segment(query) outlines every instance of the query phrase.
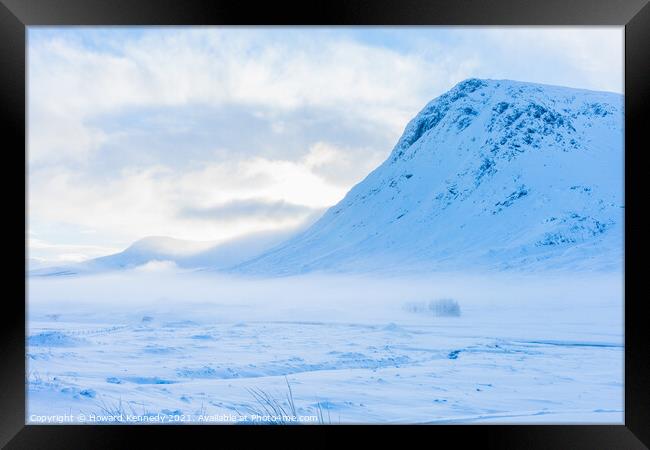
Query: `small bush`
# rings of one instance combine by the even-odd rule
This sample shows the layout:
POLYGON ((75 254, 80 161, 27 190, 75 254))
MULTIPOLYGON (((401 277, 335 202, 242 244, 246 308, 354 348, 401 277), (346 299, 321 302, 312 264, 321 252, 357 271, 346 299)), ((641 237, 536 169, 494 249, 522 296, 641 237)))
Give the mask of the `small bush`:
POLYGON ((448 316, 459 317, 461 313, 460 308, 458 302, 452 299, 438 299, 440 300, 430 301, 428 305, 430 311, 432 311, 435 315, 440 316, 448 316))
POLYGON ((457 301, 450 299, 439 299, 437 300, 432 300, 427 303, 423 302, 410 302, 404 305, 404 309, 409 312, 423 314, 429 314, 437 316, 450 317, 459 317, 461 314, 460 306, 457 301))

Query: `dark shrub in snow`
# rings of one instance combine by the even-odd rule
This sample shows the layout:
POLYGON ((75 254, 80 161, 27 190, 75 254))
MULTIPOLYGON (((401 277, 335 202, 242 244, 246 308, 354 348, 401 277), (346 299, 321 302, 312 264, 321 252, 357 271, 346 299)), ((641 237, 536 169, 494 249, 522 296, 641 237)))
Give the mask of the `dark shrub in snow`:
POLYGON ((457 301, 450 299, 439 299, 441 300, 430 301, 428 305, 429 310, 438 316, 452 316, 456 317, 460 316, 460 307, 457 301))
POLYGON ((427 303, 423 302, 412 302, 405 304, 404 309, 410 312, 426 314, 431 314, 437 316, 448 316, 457 317, 461 315, 459 303, 452 299, 441 299, 437 300, 432 300, 427 303))

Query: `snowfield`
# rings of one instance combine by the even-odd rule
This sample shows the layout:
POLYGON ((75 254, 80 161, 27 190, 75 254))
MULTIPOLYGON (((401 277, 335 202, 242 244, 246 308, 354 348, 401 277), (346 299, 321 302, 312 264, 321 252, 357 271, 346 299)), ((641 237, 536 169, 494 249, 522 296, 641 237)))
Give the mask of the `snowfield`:
POLYGON ((165 268, 155 272, 72 278, 31 278, 27 348, 28 423, 105 423, 202 423, 273 422, 274 416, 253 418, 252 414, 264 411, 250 390, 261 390, 289 410, 287 382, 302 423, 623 423, 623 331, 622 280, 619 276, 532 277, 439 275, 425 279, 397 277, 390 279, 320 275, 264 280, 259 280, 175 272, 165 268), (438 316, 433 309, 414 307, 440 298, 454 299, 460 307, 460 316, 438 316))

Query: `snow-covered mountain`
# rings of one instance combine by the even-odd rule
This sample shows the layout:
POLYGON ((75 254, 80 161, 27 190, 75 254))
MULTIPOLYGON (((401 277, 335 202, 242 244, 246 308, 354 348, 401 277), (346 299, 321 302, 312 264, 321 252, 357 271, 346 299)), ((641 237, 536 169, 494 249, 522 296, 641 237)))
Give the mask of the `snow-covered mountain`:
POLYGON ((349 192, 342 201, 330 209, 314 225, 279 246, 233 269, 238 272, 265 274, 291 274, 313 271, 527 269, 621 270, 623 260, 624 172, 623 97, 617 94, 502 80, 467 79, 428 104, 407 126, 388 159, 349 192))

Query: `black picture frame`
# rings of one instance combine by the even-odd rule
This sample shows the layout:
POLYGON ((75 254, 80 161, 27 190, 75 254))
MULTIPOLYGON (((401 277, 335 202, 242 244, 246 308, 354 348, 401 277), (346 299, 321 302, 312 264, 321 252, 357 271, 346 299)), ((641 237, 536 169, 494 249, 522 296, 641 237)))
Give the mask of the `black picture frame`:
MULTIPOLYGON (((490 448, 563 448, 580 449, 611 448, 634 449, 650 446, 650 373, 649 342, 639 265, 644 235, 640 214, 643 197, 640 191, 643 167, 639 162, 640 156, 650 148, 647 126, 650 97, 650 51, 650 7, 647 0, 545 0, 458 0, 454 1, 420 0, 313 0, 299 4, 262 3, 257 5, 231 0, 112 0, 0 0, 0 105, 5 167, 2 177, 5 204, 10 203, 11 209, 5 209, 5 223, 15 227, 11 236, 26 232, 26 85, 26 27, 38 25, 424 25, 625 25, 625 259, 625 424, 620 426, 578 425, 543 425, 481 426, 457 425, 372 427, 370 434, 381 437, 387 430, 404 434, 404 443, 428 442, 440 446, 446 441, 459 446, 471 442, 490 448), (25 191, 22 200, 19 194, 21 181, 25 191)), ((340 439, 335 435, 369 427, 349 426, 334 427, 158 426, 25 425, 25 273, 16 262, 27 251, 19 239, 9 239, 15 253, 5 266, 5 283, 16 287, 15 291, 6 290, 2 303, 4 321, 1 329, 0 444, 9 448, 111 448, 132 447, 134 438, 158 439, 169 444, 179 437, 185 444, 203 439, 223 439, 226 433, 242 440, 240 446, 254 434, 281 439, 285 444, 293 441, 288 433, 304 434, 294 442, 300 446, 319 444, 310 433, 323 430, 328 435, 321 444, 336 445, 340 439)))

